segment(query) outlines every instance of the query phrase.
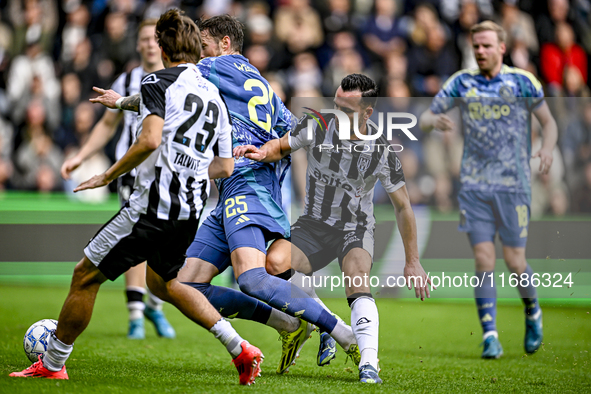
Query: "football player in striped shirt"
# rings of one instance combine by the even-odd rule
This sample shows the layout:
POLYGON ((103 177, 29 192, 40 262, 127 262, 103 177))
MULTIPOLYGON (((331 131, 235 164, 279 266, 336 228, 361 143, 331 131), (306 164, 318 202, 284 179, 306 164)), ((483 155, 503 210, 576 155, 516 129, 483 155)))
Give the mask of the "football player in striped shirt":
MULTIPOLYGON (((178 275, 182 281, 202 291, 222 314, 256 321, 272 326, 280 332, 283 343, 282 356, 276 372, 284 373, 293 362, 313 329, 312 323, 332 334, 345 351, 358 363, 360 356, 351 328, 338 319, 299 289, 284 280, 289 278, 292 269, 288 266, 277 272, 276 278, 265 271, 267 242, 290 244, 286 241, 290 233, 289 221, 281 206, 281 181, 290 159, 286 159, 276 164, 266 164, 244 159, 236 161, 233 176, 216 182, 221 195, 218 204, 200 228, 187 254, 187 264, 178 275), (242 293, 235 290, 209 284, 211 279, 232 265, 242 293), (302 321, 291 317, 300 317, 302 321)), ((208 56, 197 65, 203 76, 217 86, 230 111, 233 124, 233 146, 250 143, 258 146, 287 134, 293 125, 292 115, 274 93, 269 84, 242 54, 243 28, 238 20, 228 15, 221 15, 199 22, 202 29, 203 56, 208 56)), ((120 98, 115 92, 107 91, 99 100, 111 108, 114 102, 121 99, 134 105, 125 104, 124 109, 136 110, 136 97, 120 98)))
MULTIPOLYGON (((148 298, 145 304, 143 298, 146 291, 145 276, 146 266, 143 262, 125 272, 127 307, 129 311, 129 320, 128 339, 145 339, 144 320, 144 315, 153 323, 159 336, 167 338, 175 338, 175 331, 162 312, 163 301, 148 291, 148 298)), ((107 109, 100 120, 94 127, 87 141, 75 155, 64 162, 61 168, 61 173, 64 179, 69 179, 71 172, 75 170, 87 159, 103 148, 115 134, 122 119, 123 126, 116 148, 116 160, 122 158, 134 141, 137 129, 137 117, 134 113, 117 109, 107 109)), ((164 68, 155 36, 156 19, 149 19, 141 22, 138 31, 137 49, 141 58, 141 65, 128 72, 122 73, 112 85, 112 89, 122 95, 128 96, 139 93, 142 79, 148 74, 164 68)), ((117 179, 117 187, 121 208, 127 203, 132 192, 136 173, 134 169, 117 179)))
POLYGON ((503 354, 496 327, 496 289, 494 283, 495 254, 494 239, 498 231, 503 247, 503 256, 509 270, 521 278, 517 287, 525 305, 525 321, 526 329, 524 346, 527 353, 533 353, 540 347, 542 339, 542 315, 532 278, 533 272, 525 257, 531 201, 530 172, 531 142, 531 119, 533 113, 542 125, 543 146, 533 157, 540 157, 540 171, 547 174, 553 161, 552 152, 557 142, 557 126, 545 101, 541 83, 529 72, 502 64, 506 34, 502 27, 491 21, 486 21, 472 27, 471 35, 478 68, 471 70, 462 70, 451 76, 434 99, 430 108, 421 116, 419 126, 426 131, 437 129, 448 132, 455 126, 446 112, 456 106, 460 107, 464 136, 464 151, 461 169, 461 190, 459 195, 460 215, 459 230, 467 233, 475 257, 476 273, 482 283, 474 289, 479 318, 483 331, 483 359, 498 358, 503 354))
MULTIPOLYGON (((404 243, 406 258, 404 273, 409 287, 414 284, 417 297, 429 297, 428 278, 419 261, 415 218, 406 188, 400 161, 394 152, 386 148, 389 144, 384 135, 374 141, 360 139, 354 135, 348 140, 339 140, 336 116, 324 116, 326 127, 315 121, 311 122, 313 132, 309 134, 307 120, 312 118, 308 115, 302 118, 296 128, 280 139, 273 140, 258 148, 252 145, 241 146, 234 149, 234 154, 267 163, 277 162, 294 151, 302 148, 306 149, 308 161, 304 212, 292 227, 291 250, 282 247, 269 249, 268 259, 286 263, 286 256, 291 256, 291 267, 297 271, 309 275, 323 268, 337 257, 343 274, 351 278, 369 278, 373 260, 375 220, 373 213, 373 201, 374 188, 378 179, 389 195, 396 212, 397 224, 404 243), (421 277, 415 284, 410 277, 421 277)), ((367 280, 345 282, 346 295, 351 309, 351 325, 361 353, 359 365, 359 378, 362 383, 382 383, 378 373, 378 311, 367 280)), ((359 132, 366 135, 377 134, 377 126, 369 119, 377 102, 378 90, 374 81, 362 74, 350 74, 342 80, 334 98, 334 107, 347 115, 351 125, 354 120, 354 114, 358 114, 359 132)), ((314 289, 309 289, 311 297, 315 297, 314 289)))
POLYGON ((180 283, 177 279, 178 271, 185 261, 185 251, 194 238, 209 188, 209 178, 218 178, 230 176, 234 167, 231 148, 231 123, 227 108, 220 96, 217 88, 203 77, 195 65, 200 56, 201 44, 198 28, 191 19, 172 8, 161 16, 156 27, 156 34, 166 69, 149 74, 141 81, 140 123, 137 138, 126 154, 104 173, 96 176, 78 186, 74 192, 104 186, 133 169, 137 169, 135 187, 127 205, 99 230, 84 249, 84 257, 75 268, 70 290, 59 317, 57 328, 50 338, 45 356, 24 371, 12 373, 13 377, 41 377, 55 379, 68 379, 65 363, 73 349, 73 343, 88 325, 98 290, 107 279, 114 280, 131 267, 147 261, 147 282, 156 295, 173 304, 190 319, 207 329, 226 346, 239 372, 241 384, 251 384, 259 374, 263 356, 260 350, 244 341, 199 291, 180 283))

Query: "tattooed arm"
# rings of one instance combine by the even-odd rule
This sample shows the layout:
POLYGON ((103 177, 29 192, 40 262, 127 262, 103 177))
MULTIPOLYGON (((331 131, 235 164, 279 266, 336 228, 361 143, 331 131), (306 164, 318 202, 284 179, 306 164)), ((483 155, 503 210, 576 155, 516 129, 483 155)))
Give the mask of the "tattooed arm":
MULTIPOLYGON (((103 104, 105 106, 112 109, 117 109, 116 103, 122 96, 112 90, 106 90, 95 87, 92 89, 101 95, 90 100, 90 102, 103 104)), ((121 109, 135 112, 139 112, 140 98, 139 93, 132 96, 124 97, 121 103, 121 109)))

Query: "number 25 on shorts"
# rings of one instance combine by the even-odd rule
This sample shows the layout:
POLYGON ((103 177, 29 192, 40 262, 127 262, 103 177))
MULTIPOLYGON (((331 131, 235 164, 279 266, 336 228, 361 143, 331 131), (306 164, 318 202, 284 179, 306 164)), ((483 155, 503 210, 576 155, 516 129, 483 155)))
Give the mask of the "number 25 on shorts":
POLYGON ((225 211, 227 219, 237 214, 242 214, 247 212, 248 208, 247 204, 244 200, 246 196, 242 196, 232 197, 225 200, 226 211, 225 211))

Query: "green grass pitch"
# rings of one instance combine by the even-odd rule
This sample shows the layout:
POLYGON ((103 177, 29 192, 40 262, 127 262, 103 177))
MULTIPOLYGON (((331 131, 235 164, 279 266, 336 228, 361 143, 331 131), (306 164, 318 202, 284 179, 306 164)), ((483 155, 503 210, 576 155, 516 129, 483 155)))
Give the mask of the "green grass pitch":
MULTIPOLYGON (((177 339, 167 340, 158 338, 151 326, 146 326, 147 339, 139 341, 126 340, 127 313, 123 299, 123 291, 117 286, 108 286, 100 291, 90 325, 77 341, 68 363, 69 381, 11 378, 7 376, 10 372, 23 369, 30 364, 22 349, 23 334, 29 325, 42 318, 57 318, 68 288, 62 285, 30 287, 0 284, 0 393, 142 393, 251 392, 280 393, 464 392, 591 392, 591 304, 561 304, 557 299, 544 305, 544 345, 536 354, 525 356, 523 348, 524 325, 522 307, 517 301, 501 300, 498 312, 498 327, 505 354, 500 360, 480 360, 481 334, 473 302, 446 300, 401 300, 379 299, 380 323, 380 367, 384 385, 378 386, 361 385, 357 381, 358 375, 351 362, 345 363, 344 352, 340 350, 331 365, 322 368, 316 367, 318 336, 315 332, 296 363, 287 375, 277 376, 275 370, 279 359, 281 343, 275 330, 250 322, 232 320, 233 325, 243 337, 262 349, 266 357, 263 366, 263 374, 254 386, 246 388, 238 385, 238 376, 225 349, 206 331, 192 323, 169 305, 164 306, 167 315, 177 331, 177 339)), ((348 321, 349 310, 344 299, 326 299, 327 305, 348 321)))

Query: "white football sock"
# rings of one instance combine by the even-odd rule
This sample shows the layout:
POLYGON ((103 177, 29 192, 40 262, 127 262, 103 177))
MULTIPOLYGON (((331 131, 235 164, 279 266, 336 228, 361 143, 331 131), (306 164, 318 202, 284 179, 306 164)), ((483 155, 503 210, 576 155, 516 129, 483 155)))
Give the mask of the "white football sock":
POLYGON ((348 351, 350 346, 357 343, 351 327, 347 325, 342 320, 336 319, 338 320, 337 324, 333 330, 329 333, 344 350, 348 351))
MULTIPOLYGON (((145 308, 145 305, 143 301, 133 301, 127 302, 127 306, 129 313, 129 320, 135 320, 143 318, 143 312, 145 308)), ((140 293, 145 296, 146 291, 143 287, 129 286, 126 287, 126 291, 131 291, 140 293)))
POLYGON ((483 334, 483 340, 490 336, 493 336, 498 339, 498 332, 496 331, 488 331, 483 334))
POLYGON ((164 301, 163 301, 152 293, 149 289, 147 289, 148 299, 147 297, 146 304, 147 306, 154 310, 161 311, 164 301))
POLYGON ((61 370, 73 349, 73 345, 67 345, 62 342, 56 338, 53 332, 49 337, 47 350, 43 358, 43 364, 45 368, 51 371, 56 372, 61 370))
POLYGON ((378 362, 377 358, 378 350, 379 318, 377 307, 373 298, 367 297, 358 297, 351 305, 351 326, 361 353, 361 361, 360 366, 369 364, 377 370, 378 368, 378 362))
POLYGON ((244 341, 234 329, 229 322, 222 318, 209 330, 226 348, 233 358, 238 357, 242 351, 241 344, 244 341))
POLYGON ((296 270, 294 274, 289 280, 289 282, 303 290, 309 297, 314 299, 318 303, 327 311, 332 314, 332 313, 324 303, 320 300, 315 292, 315 290, 311 283, 311 280, 307 279, 303 280, 307 276, 297 271, 296 270))
POLYGON ((301 323, 300 319, 291 316, 274 308, 272 308, 270 316, 266 324, 267 325, 274 328, 280 333, 285 331, 290 333, 293 332, 299 328, 301 323))

